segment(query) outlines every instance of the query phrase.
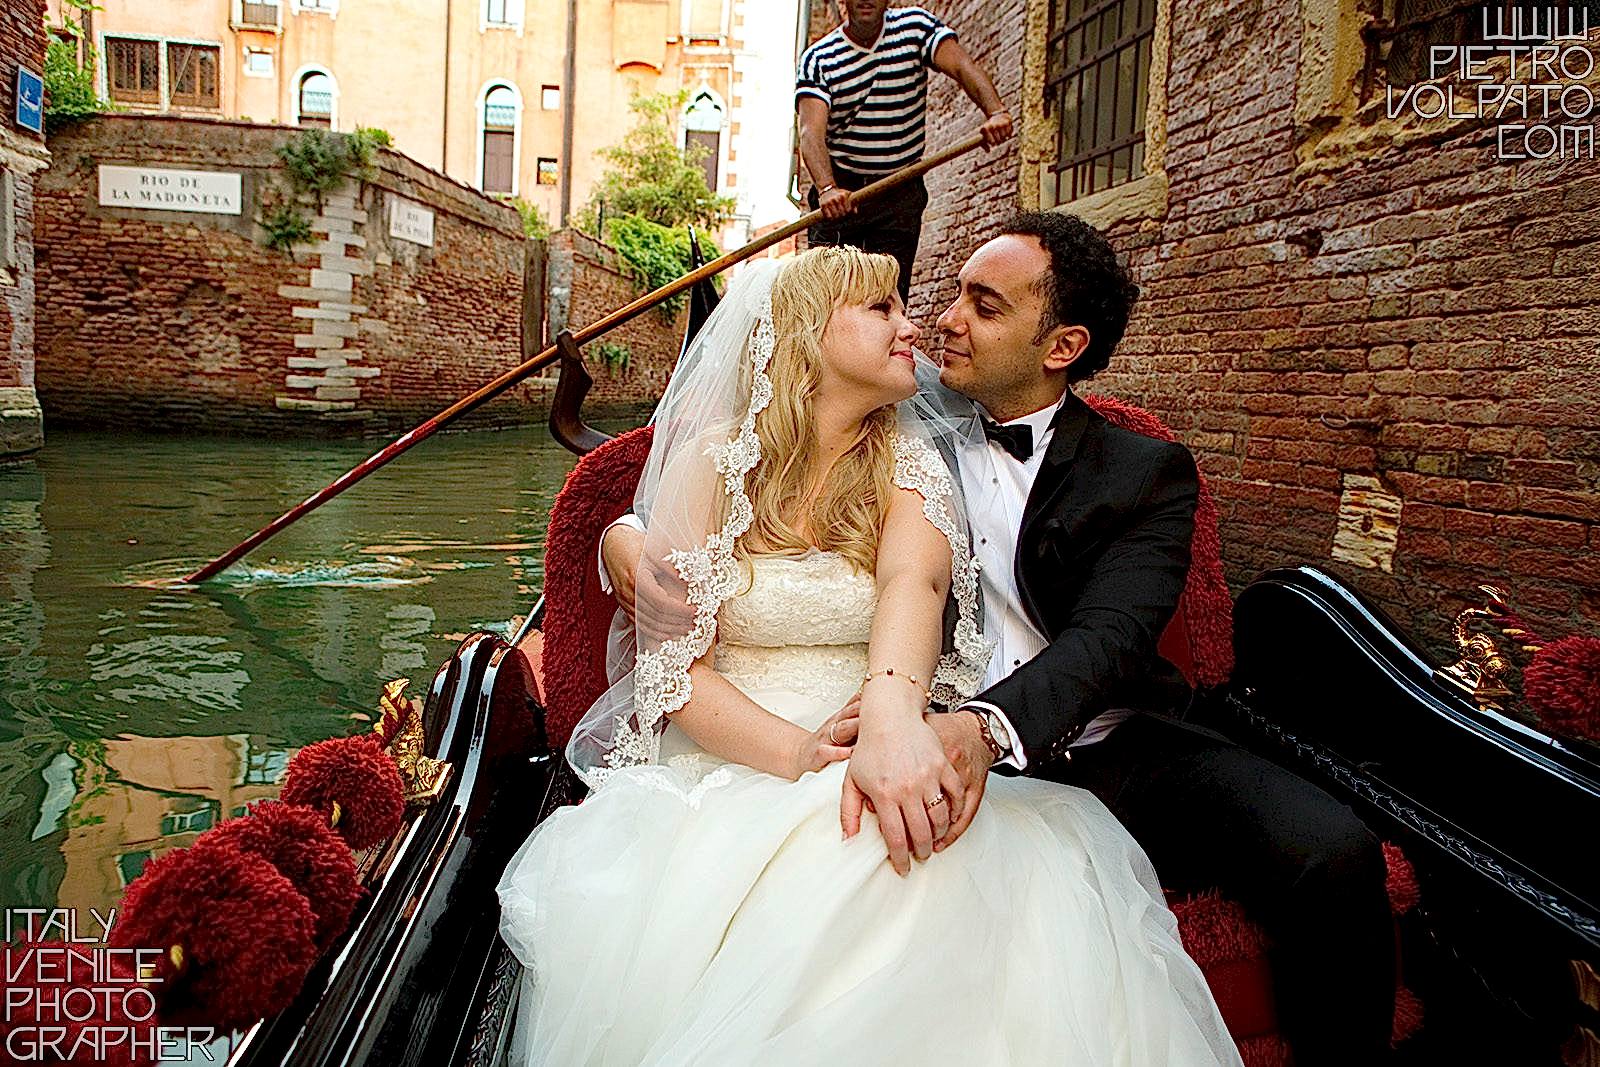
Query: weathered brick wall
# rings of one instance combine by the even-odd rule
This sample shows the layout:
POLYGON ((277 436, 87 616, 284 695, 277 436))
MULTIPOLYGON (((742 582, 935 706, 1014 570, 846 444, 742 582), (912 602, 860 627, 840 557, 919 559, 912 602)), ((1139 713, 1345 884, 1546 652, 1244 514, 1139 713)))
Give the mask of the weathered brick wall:
POLYGON ((35 289, 33 207, 35 177, 48 159, 41 136, 16 124, 17 66, 42 74, 45 48, 44 0, 13 0, 0 7, 0 183, 0 209, 9 215, 0 222, 0 232, 11 230, 10 255, 0 255, 0 460, 33 452, 42 444, 41 421, 33 387, 34 367, 35 289))
MULTIPOLYGON (((268 249, 255 222, 257 195, 276 166, 275 151, 294 131, 242 123, 141 116, 107 116, 52 138, 56 164, 40 181, 38 193, 39 270, 38 387, 51 423, 281 433, 378 431, 411 424, 519 363, 524 238, 513 210, 394 153, 381 153, 377 172, 347 209, 328 204, 313 247, 290 254, 268 249), (99 206, 96 167, 102 163, 241 172, 245 210, 236 217, 99 206), (388 235, 388 199, 400 195, 435 211, 434 244, 425 248, 388 235), (344 262, 348 292, 317 290, 312 271, 328 264, 330 250, 344 262), (329 350, 304 347, 306 337, 336 333, 338 368, 305 366, 329 350)), ((546 388, 530 384, 481 409, 469 424, 504 424, 541 416, 546 388)))
POLYGON ((20 136, 35 137, 30 131, 21 130, 14 125, 16 81, 16 67, 19 63, 37 74, 43 73, 46 38, 43 26, 46 12, 46 0, 8 0, 0 9, 0 75, 0 115, 6 128, 20 136))
MULTIPOLYGON (((681 308, 670 319, 659 310, 651 310, 607 334, 603 340, 626 347, 630 356, 625 371, 601 358, 601 341, 592 342, 584 348, 585 363, 595 380, 584 409, 621 415, 642 413, 661 397, 678 354, 688 313, 681 308)), ((593 323, 641 295, 613 248, 577 230, 563 230, 551 235, 551 338, 564 327, 576 330, 593 323)))
MULTIPOLYGON (((1297 180, 1294 114, 1301 34, 1300 5, 1289 0, 1208 0, 1172 4, 1166 167, 1170 188, 1165 218, 1113 227, 1112 241, 1127 255, 1144 294, 1113 368, 1087 387, 1147 405, 1174 426, 1196 452, 1221 505, 1226 565, 1236 587, 1269 566, 1313 562, 1332 569, 1375 598, 1414 631, 1442 644, 1446 620, 1486 580, 1508 587, 1530 616, 1549 632, 1600 631, 1600 320, 1592 307, 1600 288, 1600 164, 1588 159, 1541 165, 1496 162, 1492 126, 1376 151, 1324 180, 1297 180), (1398 539, 1389 571, 1331 559, 1343 491, 1364 478, 1401 500, 1398 539)), ((1018 162, 1010 150, 936 173, 914 288, 914 309, 926 325, 950 297, 959 263, 1018 202, 1018 162)), ((938 6, 1021 117, 1022 0, 961 0, 938 6)), ((970 111, 952 84, 936 82, 931 103, 935 115, 970 111)), ((960 135, 966 125, 935 123, 931 148, 960 135)))

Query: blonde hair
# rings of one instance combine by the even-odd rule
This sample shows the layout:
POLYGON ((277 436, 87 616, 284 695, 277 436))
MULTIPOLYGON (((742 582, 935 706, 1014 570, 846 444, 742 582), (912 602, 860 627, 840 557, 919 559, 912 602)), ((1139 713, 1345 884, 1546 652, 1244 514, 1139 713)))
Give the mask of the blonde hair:
POLYGON ((860 570, 872 573, 892 488, 894 407, 888 404, 866 416, 851 447, 835 462, 818 494, 804 512, 797 512, 817 475, 820 458, 812 411, 822 372, 821 336, 835 308, 843 304, 869 306, 896 293, 899 263, 891 256, 866 253, 851 247, 819 247, 787 260, 772 283, 772 305, 775 346, 768 370, 774 398, 758 416, 755 427, 764 459, 748 477, 747 489, 755 518, 737 550, 742 559, 759 552, 803 551, 811 546, 838 552, 860 570))

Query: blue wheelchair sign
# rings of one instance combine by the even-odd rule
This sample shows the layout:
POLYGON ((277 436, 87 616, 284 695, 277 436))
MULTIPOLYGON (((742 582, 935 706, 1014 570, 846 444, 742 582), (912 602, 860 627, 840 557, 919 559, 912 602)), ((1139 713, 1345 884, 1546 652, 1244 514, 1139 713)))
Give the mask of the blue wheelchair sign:
POLYGON ((44 91, 44 84, 41 76, 24 67, 19 66, 17 70, 16 91, 16 113, 15 120, 18 126, 39 133, 43 133, 44 91))

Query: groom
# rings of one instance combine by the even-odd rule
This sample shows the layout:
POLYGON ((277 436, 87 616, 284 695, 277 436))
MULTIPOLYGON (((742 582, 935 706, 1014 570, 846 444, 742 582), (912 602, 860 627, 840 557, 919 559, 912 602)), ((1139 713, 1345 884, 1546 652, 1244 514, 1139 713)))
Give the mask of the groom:
MULTIPOLYGON (((1143 846, 1168 890, 1222 889, 1265 927, 1274 945, 1280 1015, 1300 1065, 1377 1063, 1387 1052, 1392 1010, 1392 938, 1380 845, 1351 811, 1317 787, 1215 735, 1172 718, 1188 697, 1182 678, 1155 650, 1184 588, 1199 480, 1188 449, 1113 427, 1077 398, 1072 386, 1107 366, 1138 293, 1101 234, 1074 216, 1028 212, 1012 219, 962 266, 958 296, 937 322, 944 339, 942 384, 975 400, 992 421, 985 428, 992 462, 959 464, 980 572, 987 636, 999 641, 978 695, 953 713, 929 715, 914 735, 883 740, 864 732, 851 758, 840 814, 847 834, 858 831, 863 806, 875 808, 896 870, 952 845, 973 822, 989 772, 1034 775, 1089 789, 1101 798, 1143 846), (947 817, 936 774, 906 773, 908 748, 951 761, 967 785, 962 810, 947 817), (972 484, 986 467, 991 485, 972 484)), ((634 531, 612 529, 601 548, 625 605, 633 608, 634 531)))
MULTIPOLYGON (((977 696, 953 714, 926 718, 968 784, 964 808, 932 849, 948 848, 967 829, 980 805, 987 772, 1036 775, 1091 790, 1144 846, 1167 890, 1222 889, 1265 927, 1274 945, 1280 1016, 1299 1065, 1378 1063, 1387 1055, 1392 1015, 1393 947, 1381 846, 1352 812, 1318 787, 1220 737, 1171 717, 1187 703, 1187 686, 1155 649, 1184 589, 1199 481, 1189 450, 1111 426, 1075 395, 1073 386, 1107 366, 1138 292, 1101 234, 1072 215, 1035 211, 1013 217, 961 267, 958 297, 937 319, 945 343, 941 383, 973 399, 987 415, 985 448, 996 450, 990 486, 972 484, 973 463, 960 464, 985 605, 985 632, 999 642, 977 696)), ((846 833, 858 827, 862 803, 902 808, 907 826, 935 792, 908 781, 865 790, 877 753, 865 730, 851 760, 843 806, 846 833)), ((924 842, 888 841, 898 867, 907 847, 926 859, 924 842)))

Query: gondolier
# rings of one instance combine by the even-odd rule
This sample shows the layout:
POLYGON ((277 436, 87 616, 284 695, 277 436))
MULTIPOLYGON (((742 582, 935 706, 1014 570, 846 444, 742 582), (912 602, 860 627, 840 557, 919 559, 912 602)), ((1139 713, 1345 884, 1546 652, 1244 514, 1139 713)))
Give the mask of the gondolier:
POLYGON ((1012 135, 1012 120, 987 74, 970 58, 951 28, 922 7, 889 8, 886 0, 839 0, 843 23, 809 47, 801 57, 796 84, 801 153, 813 182, 808 201, 826 217, 807 231, 811 244, 846 244, 895 256, 900 265, 899 287, 902 299, 907 298, 927 193, 921 178, 883 199, 855 209, 847 194, 921 158, 925 139, 927 68, 931 67, 955 79, 987 117, 980 130, 988 146, 999 145, 1012 135))

